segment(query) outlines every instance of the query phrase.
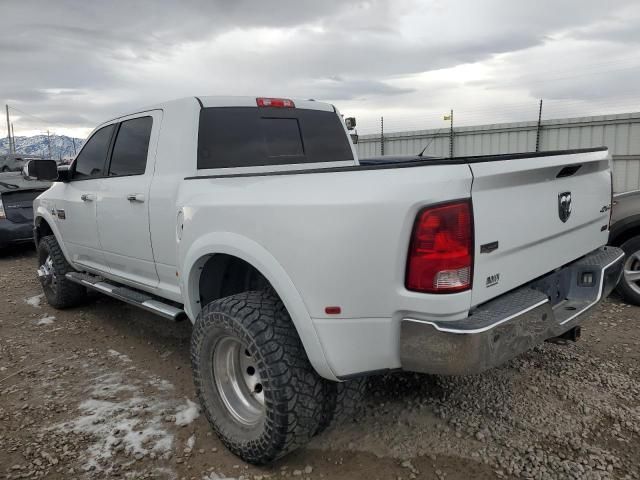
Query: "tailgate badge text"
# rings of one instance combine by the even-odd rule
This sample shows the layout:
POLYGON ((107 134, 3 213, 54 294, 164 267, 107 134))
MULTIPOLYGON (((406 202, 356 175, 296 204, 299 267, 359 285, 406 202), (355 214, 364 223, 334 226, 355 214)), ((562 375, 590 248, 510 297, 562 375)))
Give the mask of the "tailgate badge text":
POLYGON ((500 274, 498 273, 495 274, 491 275, 486 278, 486 288, 499 284, 500 274))

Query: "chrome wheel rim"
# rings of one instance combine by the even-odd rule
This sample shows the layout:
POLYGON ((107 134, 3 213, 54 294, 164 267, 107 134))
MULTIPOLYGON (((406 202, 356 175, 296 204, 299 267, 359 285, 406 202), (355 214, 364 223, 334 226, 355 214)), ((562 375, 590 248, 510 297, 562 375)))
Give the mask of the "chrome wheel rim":
POLYGON ((244 425, 256 425, 264 416, 265 410, 263 384, 258 371, 256 362, 246 347, 237 337, 226 336, 219 339, 215 346, 212 361, 213 373, 217 389, 224 404, 235 420, 244 425))
POLYGON ((40 280, 43 286, 49 288, 55 292, 57 285, 57 278, 55 274, 55 270, 53 265, 53 261, 50 255, 49 255, 38 269, 37 273, 40 280))
POLYGON ((636 294, 640 295, 640 251, 636 251, 628 256, 625 262, 624 269, 624 279, 626 283, 636 294))

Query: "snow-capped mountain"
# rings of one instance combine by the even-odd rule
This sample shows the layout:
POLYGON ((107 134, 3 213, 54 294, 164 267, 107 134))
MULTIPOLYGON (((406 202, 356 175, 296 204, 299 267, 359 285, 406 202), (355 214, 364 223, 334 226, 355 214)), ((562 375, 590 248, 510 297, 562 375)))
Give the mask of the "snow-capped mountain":
MULTIPOLYGON (((84 141, 83 139, 69 137, 64 135, 51 135, 48 140, 46 135, 38 135, 29 137, 19 136, 15 137, 16 151, 19 154, 49 157, 49 141, 51 150, 51 158, 56 160, 65 159, 69 159, 75 157, 75 152, 79 151, 84 141), (75 142, 75 150, 74 147, 74 140, 75 142)), ((0 155, 9 153, 9 141, 6 136, 5 138, 0 139, 0 155)))

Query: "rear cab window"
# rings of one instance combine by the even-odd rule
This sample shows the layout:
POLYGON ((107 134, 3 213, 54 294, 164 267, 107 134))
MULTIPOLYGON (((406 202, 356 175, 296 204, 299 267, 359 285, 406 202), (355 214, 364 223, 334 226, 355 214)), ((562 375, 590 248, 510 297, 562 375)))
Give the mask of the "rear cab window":
POLYGON ((354 161, 352 150, 340 118, 335 112, 301 108, 207 107, 200 110, 197 164, 197 169, 208 169, 306 164, 348 161, 354 161))

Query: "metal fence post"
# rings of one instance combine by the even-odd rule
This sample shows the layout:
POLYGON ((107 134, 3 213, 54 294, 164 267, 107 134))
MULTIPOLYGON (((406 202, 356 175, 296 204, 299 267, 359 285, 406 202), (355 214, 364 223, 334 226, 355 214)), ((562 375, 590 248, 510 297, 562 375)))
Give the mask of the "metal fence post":
POLYGON ((541 123, 541 118, 543 101, 544 100, 540 99, 539 106, 539 112, 537 125, 536 134, 536 141, 535 152, 539 152, 540 145, 541 123))
POLYGON ((381 156, 384 156, 384 120, 382 115, 381 117, 381 124, 380 143, 380 148, 381 156))
POLYGON ((453 111, 451 108, 450 113, 450 149, 449 153, 450 158, 454 158, 454 140, 453 119, 453 111))

